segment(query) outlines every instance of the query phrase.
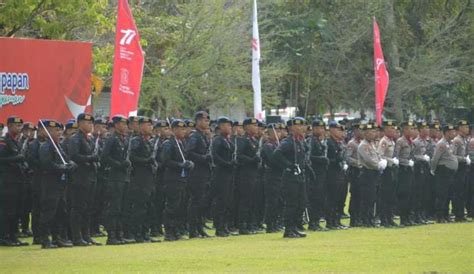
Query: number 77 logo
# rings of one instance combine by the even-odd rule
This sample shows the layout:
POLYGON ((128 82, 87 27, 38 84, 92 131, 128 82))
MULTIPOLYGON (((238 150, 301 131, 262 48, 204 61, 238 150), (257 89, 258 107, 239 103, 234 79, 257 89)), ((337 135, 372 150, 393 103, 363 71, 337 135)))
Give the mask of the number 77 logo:
POLYGON ((119 43, 121 44, 119 45, 130 45, 131 42, 134 37, 135 37, 136 33, 134 30, 130 29, 126 29, 124 30, 120 30, 121 33, 124 34, 119 43))

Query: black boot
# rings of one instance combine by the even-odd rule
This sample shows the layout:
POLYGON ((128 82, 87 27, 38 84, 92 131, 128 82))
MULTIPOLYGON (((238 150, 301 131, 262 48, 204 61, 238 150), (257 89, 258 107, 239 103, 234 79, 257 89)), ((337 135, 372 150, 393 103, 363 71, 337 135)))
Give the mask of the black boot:
POLYGON ((200 225, 197 227, 197 231, 199 235, 203 238, 208 238, 211 236, 207 234, 202 225, 200 225))
POLYGON ((110 231, 106 234, 108 234, 108 239, 107 237, 106 245, 121 245, 122 243, 121 241, 117 239, 116 233, 114 231, 110 231))

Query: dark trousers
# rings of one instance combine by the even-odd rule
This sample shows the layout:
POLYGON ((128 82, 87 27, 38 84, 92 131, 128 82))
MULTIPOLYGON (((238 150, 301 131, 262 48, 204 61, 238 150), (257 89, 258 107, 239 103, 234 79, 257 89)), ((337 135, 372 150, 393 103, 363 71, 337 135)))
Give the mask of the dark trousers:
POLYGON ((284 199, 284 218, 285 228, 287 231, 291 231, 296 230, 296 228, 301 222, 301 209, 304 208, 304 196, 305 180, 303 174, 295 175, 290 171, 283 171, 282 181, 283 183, 282 187, 282 191, 284 199))
POLYGON ((142 237, 149 232, 149 228, 147 218, 148 207, 151 201, 153 191, 154 191, 153 175, 151 173, 147 174, 143 174, 134 178, 132 178, 130 186, 130 196, 132 207, 133 213, 131 217, 131 224, 130 228, 135 237, 142 237))
POLYGON ((209 178, 209 172, 205 171, 195 170, 191 175, 188 181, 187 186, 188 193, 190 198, 188 205, 188 221, 190 225, 191 229, 196 229, 201 226, 204 216, 207 203, 206 191, 209 178))
POLYGON ((327 223, 331 226, 335 226, 340 224, 340 216, 338 211, 340 202, 341 193, 343 189, 346 184, 345 179, 345 175, 343 170, 338 168, 329 168, 328 172, 327 197, 328 213, 326 217, 327 223))
POLYGON ((255 219, 255 212, 252 210, 255 208, 256 194, 256 188, 258 176, 257 168, 250 168, 244 167, 240 169, 241 175, 238 182, 237 187, 239 194, 239 208, 238 206, 239 224, 240 228, 249 228, 249 227, 255 219))
POLYGON ((253 210, 255 213, 253 222, 258 225, 262 225, 264 221, 265 211, 265 203, 266 195, 265 191, 264 172, 265 174, 264 168, 258 170, 258 177, 256 182, 255 193, 254 210, 253 210))
POLYGON ((68 191, 70 191, 71 207, 70 220, 72 235, 73 242, 77 242, 81 240, 90 240, 90 221, 92 213, 92 208, 95 190, 95 185, 96 183, 90 180, 85 179, 80 181, 76 180, 71 183, 68 187, 68 191))
POLYGON ((282 186, 281 175, 278 170, 267 169, 265 170, 264 179, 265 205, 265 222, 268 228, 274 228, 277 224, 278 218, 281 214, 279 206, 281 197, 281 190, 282 186))
POLYGON ((105 204, 105 194, 107 186, 107 178, 105 174, 99 174, 98 179, 95 189, 94 197, 92 207, 91 226, 90 230, 94 233, 100 232, 99 225, 104 224, 103 215, 105 204))
POLYGON ((308 184, 307 192, 308 194, 309 208, 310 222, 314 224, 319 224, 319 220, 324 217, 328 215, 327 196, 327 169, 323 167, 320 168, 313 166, 313 169, 315 172, 314 184, 308 184))
POLYGON ((3 199, 4 223, 4 239, 16 240, 18 230, 19 220, 23 212, 22 193, 23 195, 24 183, 22 175, 15 176, 15 174, 6 174, 3 181, 3 194, 2 201, 3 199))
POLYGON ((376 199, 376 185, 379 178, 379 172, 376 170, 370 170, 366 168, 361 169, 360 181, 361 217, 364 224, 369 225, 374 225, 374 207, 376 199))
POLYGON ((180 212, 181 206, 185 198, 185 194, 186 180, 179 178, 166 178, 164 185, 165 200, 164 219, 164 223, 167 234, 174 231, 180 223, 180 212))
POLYGON ((426 185, 426 181, 428 178, 429 172, 429 168, 428 164, 424 162, 419 163, 415 164, 414 171, 414 176, 411 201, 412 203, 411 207, 412 207, 416 219, 422 218, 424 214, 423 207, 423 202, 426 198, 424 197, 427 195, 425 187, 426 185))
POLYGON ((32 189, 32 207, 31 222, 32 230, 34 238, 40 237, 39 228, 40 219, 41 201, 41 188, 42 174, 38 174, 36 172, 34 178, 33 176, 32 189))
POLYGON ((107 185, 104 197, 105 202, 104 209, 104 223, 105 227, 109 234, 109 236, 111 231, 119 235, 121 227, 122 213, 123 193, 125 188, 126 182, 124 181, 109 181, 107 185))
POLYGON ((399 168, 398 187, 397 192, 398 204, 400 213, 401 221, 405 221, 409 218, 411 209, 411 200, 412 196, 411 194, 413 182, 413 171, 412 167, 406 166, 400 166, 399 168))
POLYGON ((28 230, 29 230, 30 223, 32 210, 32 178, 28 176, 25 183, 22 193, 23 202, 23 211, 21 215, 20 221, 21 225, 21 230, 24 232, 28 230))
POLYGON ((164 187, 163 176, 159 173, 155 181, 155 187, 152 199, 152 209, 149 215, 150 221, 152 228, 152 232, 157 232, 161 231, 163 224, 163 213, 165 206, 165 198, 164 187))
POLYGON ((465 199, 467 190, 466 183, 466 177, 468 170, 468 166, 464 163, 460 163, 458 169, 456 173, 454 182, 453 187, 453 212, 457 220, 458 219, 464 219, 464 212, 466 204, 466 200, 465 199))
POLYGON ((376 206, 378 206, 380 210, 381 214, 380 215, 382 224, 391 223, 393 219, 392 220, 393 214, 393 210, 396 206, 396 200, 397 182, 396 177, 398 169, 393 165, 392 167, 387 167, 383 172, 381 176, 380 193, 380 204, 376 206))
POLYGON ((45 176, 41 186, 41 209, 40 216, 41 214, 40 225, 40 233, 42 242, 44 243, 49 241, 48 237, 51 235, 56 239, 66 234, 67 224, 66 192, 64 183, 60 182, 60 178, 56 175, 45 176))
POLYGON ((454 182, 455 171, 448 168, 444 166, 438 166, 436 169, 435 180, 436 178, 436 208, 438 220, 440 218, 448 218, 449 206, 449 192, 454 182))
POLYGON ((360 168, 352 167, 352 166, 348 168, 347 177, 350 183, 350 192, 351 196, 349 206, 349 212, 351 219, 351 223, 353 224, 357 221, 361 221, 361 201, 360 176, 360 168))
POLYGON ((231 213, 232 207, 233 185, 232 168, 217 167, 214 171, 213 178, 211 185, 211 194, 215 202, 214 219, 214 224, 217 230, 221 230, 225 228, 229 221, 232 221, 231 213))

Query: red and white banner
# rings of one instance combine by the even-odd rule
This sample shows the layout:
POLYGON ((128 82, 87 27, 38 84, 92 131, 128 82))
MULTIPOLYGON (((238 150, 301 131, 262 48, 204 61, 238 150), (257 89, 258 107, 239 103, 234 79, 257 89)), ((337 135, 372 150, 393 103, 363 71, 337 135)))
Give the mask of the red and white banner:
POLYGON ((259 66, 260 62, 260 45, 258 23, 257 8, 257 4, 256 0, 254 0, 253 5, 253 23, 252 46, 252 84, 254 92, 254 117, 258 119, 263 119, 262 106, 261 93, 260 70, 259 66))
POLYGON ((374 39, 373 43, 374 49, 374 61, 375 83, 375 100, 376 120, 377 124, 381 125, 382 120, 382 116, 384 105, 384 103, 389 83, 389 76, 384 59, 382 48, 380 40, 380 33, 378 25, 374 16, 373 21, 373 29, 374 39))
POLYGON ((65 122, 69 119, 74 118, 81 112, 91 112, 91 83, 92 43, 32 39, 0 38, 0 122, 5 123, 8 116, 17 115, 25 121, 36 123, 40 119, 55 119, 61 122, 65 122))
POLYGON ((127 117, 133 115, 137 115, 138 104, 144 64, 144 58, 142 49, 140 43, 140 37, 136 26, 127 0, 118 0, 118 12, 116 30, 113 76, 112 81, 111 101, 110 116, 123 115, 127 117))

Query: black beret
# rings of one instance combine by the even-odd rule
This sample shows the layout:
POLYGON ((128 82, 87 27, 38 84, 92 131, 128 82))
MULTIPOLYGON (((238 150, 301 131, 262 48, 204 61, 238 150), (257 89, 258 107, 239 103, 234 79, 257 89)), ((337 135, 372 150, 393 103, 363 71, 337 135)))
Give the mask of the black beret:
POLYGON ((234 128, 236 126, 243 126, 243 122, 241 121, 234 121, 233 124, 234 128))
POLYGON ((430 129, 436 129, 440 130, 441 129, 441 125, 438 123, 430 123, 429 126, 430 129))
POLYGON ((277 123, 270 123, 266 125, 266 128, 269 129, 277 129, 279 128, 279 124, 277 123))
POLYGON ((69 120, 65 125, 65 129, 76 129, 78 128, 78 124, 74 121, 76 120, 69 120))
POLYGON ((326 126, 325 122, 322 120, 318 119, 314 119, 312 122, 312 126, 315 127, 322 126, 322 127, 326 126))
POLYGON ((459 122, 458 120, 457 127, 466 125, 469 126, 469 123, 465 120, 460 120, 459 122))
POLYGON ((249 118, 245 118, 243 121, 243 124, 244 126, 254 124, 254 125, 258 125, 258 121, 259 122, 256 118, 247 117, 249 118))
POLYGON ((29 122, 25 122, 23 125, 22 130, 29 129, 33 130, 37 130, 37 129, 33 123, 29 122))
POLYGON ((360 129, 361 124, 359 123, 356 123, 352 124, 352 129, 360 129))
POLYGON ((135 116, 129 116, 128 119, 129 123, 134 122, 139 122, 139 117, 135 116))
POLYGON ((342 129, 343 128, 342 125, 335 121, 330 121, 328 125, 330 129, 331 128, 338 128, 342 129))
POLYGON ((96 120, 95 118, 94 124, 105 125, 107 125, 107 120, 103 118, 97 118, 96 120))
POLYGON ((153 123, 152 119, 148 117, 142 116, 144 117, 140 117, 139 120, 139 124, 148 123, 153 123))
POLYGON ((179 127, 184 128, 186 127, 186 123, 183 120, 179 119, 174 119, 171 123, 171 127, 173 128, 177 128, 179 127))
POLYGON ((154 128, 165 128, 170 126, 168 122, 169 121, 163 120, 159 120, 155 123, 154 128))
POLYGON ((225 116, 221 116, 217 118, 217 124, 219 125, 224 123, 228 123, 232 125, 233 124, 232 120, 225 116))
POLYGON ((378 128, 377 126, 378 125, 372 122, 369 122, 367 123, 363 125, 362 124, 360 128, 364 130, 374 130, 378 128))
POLYGON ((190 119, 186 119, 185 122, 187 127, 195 127, 195 122, 190 119))
POLYGON ((306 123, 305 119, 301 117, 295 117, 287 121, 287 126, 289 127, 295 125, 305 125, 306 123))
POLYGON ((196 121, 203 118, 209 118, 209 114, 205 111, 199 111, 197 112, 196 112, 194 116, 194 120, 196 121))
POLYGON ((415 126, 414 122, 412 121, 405 121, 401 123, 400 126, 402 128, 406 127, 407 126, 415 126))
POLYGON ((391 126, 395 127, 396 125, 396 121, 394 120, 385 120, 382 122, 382 126, 384 127, 391 126))
POLYGON ((43 120, 43 123, 45 127, 57 128, 61 128, 62 130, 63 126, 63 125, 57 121, 53 120, 43 120))
POLYGON ((454 126, 451 124, 444 124, 442 127, 443 132, 446 132, 450 130, 455 130, 455 126, 454 126))
POLYGON ((267 127, 266 126, 265 123, 261 121, 257 121, 257 123, 258 127, 263 128, 267 127))
POLYGON ((15 123, 19 123, 23 124, 23 120, 20 118, 16 116, 11 116, 7 118, 7 124, 15 123))
POLYGON ((94 122, 94 120, 95 120, 93 115, 88 113, 82 113, 77 116, 77 122, 84 120, 85 121, 90 121, 94 122))
POLYGON ((417 127, 418 129, 427 128, 429 127, 428 123, 425 121, 420 121, 417 123, 417 127))
POLYGON ((117 116, 113 116, 111 120, 112 124, 115 125, 116 123, 123 122, 128 123, 128 119, 125 116, 121 115, 115 115, 117 116))

